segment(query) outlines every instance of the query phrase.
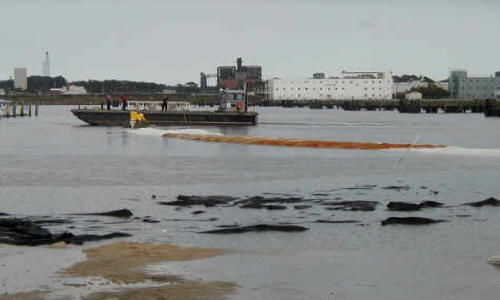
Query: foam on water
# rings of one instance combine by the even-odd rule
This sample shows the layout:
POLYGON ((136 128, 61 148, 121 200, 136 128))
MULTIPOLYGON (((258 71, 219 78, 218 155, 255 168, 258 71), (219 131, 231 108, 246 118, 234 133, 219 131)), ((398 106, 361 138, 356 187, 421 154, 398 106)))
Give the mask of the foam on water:
POLYGON ((156 136, 160 137, 164 135, 165 134, 173 134, 171 133, 180 134, 185 134, 208 135, 217 135, 222 136, 222 134, 201 129, 183 129, 167 130, 163 130, 149 127, 147 128, 131 129, 126 132, 136 134, 143 135, 156 136))
POLYGON ((453 147, 437 148, 430 148, 410 149, 390 149, 385 151, 407 151, 426 154, 433 155, 435 154, 440 155, 463 156, 474 157, 485 157, 500 158, 500 148, 469 148, 459 147, 451 146, 453 147))

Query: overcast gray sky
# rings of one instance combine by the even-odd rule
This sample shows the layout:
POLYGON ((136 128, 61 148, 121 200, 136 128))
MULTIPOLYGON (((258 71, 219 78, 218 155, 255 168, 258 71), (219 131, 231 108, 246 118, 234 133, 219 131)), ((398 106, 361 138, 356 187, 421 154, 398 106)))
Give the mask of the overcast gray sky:
POLYGON ((13 67, 27 67, 30 75, 41 75, 44 50, 50 51, 52 75, 64 75, 68 80, 104 79, 122 79, 150 81, 173 84, 199 80, 199 72, 214 73, 218 65, 234 64, 237 57, 243 57, 244 63, 262 65, 264 77, 303 78, 320 71, 334 76, 343 70, 374 70, 391 71, 395 74, 413 73, 427 75, 436 79, 445 79, 451 67, 467 68, 471 74, 490 74, 500 69, 500 0, 436 0, 432 1, 422 0, 363 0, 299 1, 291 0, 265 1, 211 0, 185 1, 88 1, 0 0, 0 79, 5 79, 12 75, 13 67))

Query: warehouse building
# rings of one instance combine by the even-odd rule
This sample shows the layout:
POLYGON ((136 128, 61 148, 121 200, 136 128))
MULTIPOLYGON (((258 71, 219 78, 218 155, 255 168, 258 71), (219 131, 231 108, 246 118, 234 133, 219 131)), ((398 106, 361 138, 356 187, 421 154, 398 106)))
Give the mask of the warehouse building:
POLYGON ((313 79, 284 79, 276 78, 266 81, 266 95, 269 100, 385 100, 392 99, 393 81, 391 74, 384 72, 349 72, 343 71, 340 77, 321 78, 324 76, 313 76, 313 79))
POLYGON ((252 83, 257 83, 262 81, 262 70, 261 66, 251 65, 242 65, 242 59, 238 57, 236 66, 221 66, 217 68, 217 82, 218 88, 229 89, 245 89, 245 84, 252 83))
POLYGON ((500 72, 496 72, 494 76, 470 77, 469 78, 466 70, 453 70, 450 72, 449 83, 449 87, 450 97, 456 99, 493 99, 495 98, 500 99, 500 72))

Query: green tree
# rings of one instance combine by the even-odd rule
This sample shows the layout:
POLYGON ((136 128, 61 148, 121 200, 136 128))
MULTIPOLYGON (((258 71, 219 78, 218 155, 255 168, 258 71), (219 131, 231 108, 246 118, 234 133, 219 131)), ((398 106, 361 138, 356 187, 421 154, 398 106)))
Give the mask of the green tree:
POLYGON ((31 76, 27 78, 28 87, 27 88, 28 92, 32 92, 37 93, 37 92, 46 93, 52 88, 63 88, 66 84, 66 79, 61 76, 54 77, 38 76, 31 76))
POLYGON ((431 83, 426 87, 422 86, 422 87, 413 88, 409 91, 416 91, 422 93, 422 97, 425 99, 438 99, 445 98, 449 97, 449 92, 443 88, 432 83, 431 83))
POLYGON ((10 79, 8 80, 0 81, 0 89, 4 89, 6 91, 14 89, 14 80, 10 79))
POLYGON ((397 83, 402 82, 422 81, 429 83, 434 83, 434 80, 426 76, 422 76, 403 74, 405 75, 397 76, 398 75, 393 76, 393 81, 397 83))
POLYGON ((166 85, 149 82, 141 82, 122 80, 106 80, 102 81, 94 80, 90 80, 86 81, 76 81, 71 84, 78 86, 82 86, 90 93, 159 93, 166 89, 166 85))

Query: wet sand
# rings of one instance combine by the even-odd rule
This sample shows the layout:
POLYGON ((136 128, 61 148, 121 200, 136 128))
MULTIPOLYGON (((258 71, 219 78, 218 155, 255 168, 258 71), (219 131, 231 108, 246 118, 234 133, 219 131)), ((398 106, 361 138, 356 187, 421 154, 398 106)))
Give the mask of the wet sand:
POLYGON ((228 253, 228 250, 207 248, 184 248, 166 244, 158 245, 147 244, 128 242, 116 242, 111 244, 83 250, 87 257, 86 261, 80 262, 60 272, 61 275, 65 275, 81 277, 86 276, 98 276, 116 283, 136 283, 148 280, 159 282, 171 282, 181 280, 176 276, 172 275, 158 276, 148 274, 140 269, 148 264, 167 261, 180 261, 200 259, 216 256, 228 253))
MULTIPOLYGON (((116 284, 120 284, 121 290, 95 292, 81 299, 97 300, 104 299, 148 299, 152 300, 161 299, 223 299, 235 290, 236 284, 232 282, 223 282, 219 281, 209 282, 186 280, 182 278, 182 274, 153 275, 145 272, 144 268, 148 265, 161 262, 195 260, 217 256, 229 253, 229 250, 212 248, 186 248, 165 244, 157 245, 129 242, 117 242, 94 248, 83 249, 82 252, 86 255, 86 259, 58 272, 58 276, 75 278, 86 277, 99 277, 116 284), (128 284, 134 284, 134 287, 127 287, 128 284)), ((21 300, 42 299, 51 293, 48 291, 33 291, 6 295, 0 295, 0 300, 12 300, 17 299, 21 300)), ((86 284, 63 284, 69 288, 85 288, 86 284)))
POLYGON ((226 296, 235 289, 235 284, 227 282, 210 282, 206 283, 200 282, 184 282, 186 283, 175 284, 158 287, 153 287, 129 289, 120 292, 100 293, 93 294, 83 299, 86 300, 152 300, 161 300, 165 299, 172 300, 184 300, 188 299, 193 300, 226 299, 226 296))
POLYGON ((36 300, 43 299, 47 292, 41 291, 33 291, 29 292, 24 292, 12 294, 2 295, 0 295, 0 300, 36 300))

